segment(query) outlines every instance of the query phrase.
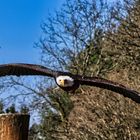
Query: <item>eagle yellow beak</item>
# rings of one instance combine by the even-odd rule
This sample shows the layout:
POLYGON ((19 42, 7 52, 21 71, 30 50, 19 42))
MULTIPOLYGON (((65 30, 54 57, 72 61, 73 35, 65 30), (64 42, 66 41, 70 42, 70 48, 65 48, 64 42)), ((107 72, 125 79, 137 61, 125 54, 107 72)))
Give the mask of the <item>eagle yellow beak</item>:
POLYGON ((63 80, 60 81, 62 87, 64 87, 65 83, 65 81, 63 80))

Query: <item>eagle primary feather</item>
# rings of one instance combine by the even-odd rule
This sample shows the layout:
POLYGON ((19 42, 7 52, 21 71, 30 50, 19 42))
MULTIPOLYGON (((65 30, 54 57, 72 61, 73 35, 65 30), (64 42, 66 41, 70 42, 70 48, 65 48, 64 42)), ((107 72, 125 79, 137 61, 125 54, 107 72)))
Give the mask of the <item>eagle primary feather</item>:
POLYGON ((101 78, 97 77, 83 77, 79 76, 77 79, 81 85, 86 85, 93 86, 101 88, 110 90, 120 94, 124 96, 125 97, 131 98, 134 101, 138 103, 140 103, 140 93, 136 91, 126 87, 124 85, 114 82, 101 78))
MULTIPOLYGON (((59 76, 68 76, 72 78, 73 78, 74 85, 71 87, 60 87, 63 89, 67 91, 69 91, 75 89, 79 87, 79 85, 86 85, 93 86, 110 90, 118 93, 126 97, 130 98, 134 101, 138 103, 140 103, 140 93, 138 93, 138 92, 128 88, 118 83, 113 82, 102 78, 96 77, 84 77, 80 75, 74 75, 70 73, 67 72, 55 71, 40 65, 28 64, 24 64, 21 63, 17 64, 10 64, 0 65, 0 77, 4 76, 13 75, 17 76, 34 75, 38 75, 47 76, 55 78, 55 79, 57 83, 56 77, 57 78, 59 76)), ((59 87, 59 85, 57 82, 58 85, 59 87)))
POLYGON ((16 63, 18 64, 8 64, 0 65, 0 76, 4 76, 13 75, 17 76, 32 75, 40 75, 45 76, 54 77, 58 74, 56 72, 52 70, 40 65, 30 64, 18 63, 20 64, 16 63))

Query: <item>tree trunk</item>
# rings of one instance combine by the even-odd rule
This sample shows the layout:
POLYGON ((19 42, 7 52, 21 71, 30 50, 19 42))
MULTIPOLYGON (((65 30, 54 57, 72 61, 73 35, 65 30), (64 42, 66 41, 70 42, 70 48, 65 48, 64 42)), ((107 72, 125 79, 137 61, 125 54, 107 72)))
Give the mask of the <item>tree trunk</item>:
POLYGON ((30 116, 26 114, 0 114, 0 140, 28 140, 28 134, 29 120, 30 116))

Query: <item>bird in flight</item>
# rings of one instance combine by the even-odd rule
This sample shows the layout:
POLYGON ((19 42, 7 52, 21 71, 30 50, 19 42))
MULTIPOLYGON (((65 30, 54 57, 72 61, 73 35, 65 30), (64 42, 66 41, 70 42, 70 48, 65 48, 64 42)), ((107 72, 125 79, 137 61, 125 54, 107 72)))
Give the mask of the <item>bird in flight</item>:
POLYGON ((54 78, 55 81, 57 85, 65 91, 67 91, 67 92, 76 90, 79 86, 80 85, 84 85, 93 86, 101 88, 110 90, 120 94, 124 96, 125 97, 127 97, 138 103, 140 103, 140 93, 136 91, 124 86, 124 85, 101 78, 97 77, 88 77, 80 75, 75 75, 71 73, 68 72, 56 71, 40 65, 30 64, 18 63, 14 63, 16 64, 6 64, 0 65, 0 77, 5 76, 11 76, 9 75, 18 76, 28 76, 35 75, 46 76, 54 78))

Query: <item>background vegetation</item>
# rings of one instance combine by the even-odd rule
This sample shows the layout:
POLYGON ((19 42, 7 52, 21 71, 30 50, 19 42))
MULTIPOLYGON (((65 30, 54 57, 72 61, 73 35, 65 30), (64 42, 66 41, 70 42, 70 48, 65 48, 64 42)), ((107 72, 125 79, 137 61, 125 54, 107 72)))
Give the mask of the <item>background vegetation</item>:
MULTIPOLYGON (((78 74, 92 76, 100 76, 123 84, 140 92, 139 82, 140 68, 140 0, 123 0, 110 3, 110 2, 103 0, 67 0, 60 11, 57 11, 55 16, 51 16, 43 23, 41 27, 44 33, 43 37, 42 37, 35 47, 41 50, 41 60, 42 64, 55 69, 69 71, 75 74, 78 74)), ((60 139, 64 140, 68 139, 83 140, 110 140, 114 139, 123 140, 140 139, 140 106, 131 100, 122 96, 107 90, 100 89, 93 87, 81 86, 75 93, 69 94, 64 93, 61 89, 55 89, 54 82, 47 78, 41 78, 35 88, 26 84, 23 79, 9 78, 5 83, 1 82, 1 89, 3 90, 7 87, 22 87, 22 91, 18 92, 23 96, 23 92, 25 98, 30 95, 32 101, 28 109, 38 111, 41 117, 40 124, 33 124, 30 130, 30 140, 51 140, 60 139)), ((3 110, 3 104, 1 103, 0 110, 3 110)), ((13 95, 14 99, 19 96, 13 95)), ((29 111, 26 107, 24 111, 29 111)))

